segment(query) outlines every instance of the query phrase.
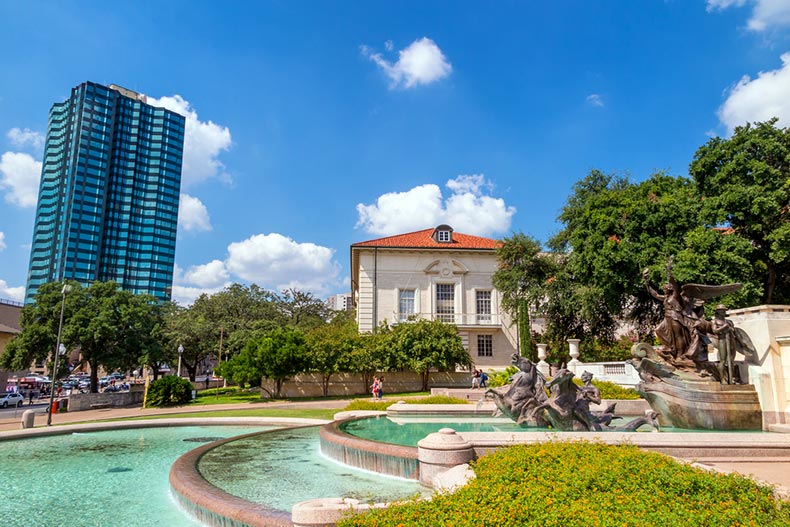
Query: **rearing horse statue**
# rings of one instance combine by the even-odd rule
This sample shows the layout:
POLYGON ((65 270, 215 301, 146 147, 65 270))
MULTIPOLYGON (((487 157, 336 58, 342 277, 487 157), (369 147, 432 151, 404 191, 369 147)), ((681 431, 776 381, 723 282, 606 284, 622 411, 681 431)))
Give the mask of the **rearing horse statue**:
POLYGON ((533 410, 549 399, 545 389, 546 379, 532 362, 526 358, 515 353, 511 357, 512 363, 520 370, 512 377, 512 381, 506 393, 501 393, 493 389, 486 390, 485 398, 493 399, 499 411, 521 426, 545 426, 550 424, 533 410))

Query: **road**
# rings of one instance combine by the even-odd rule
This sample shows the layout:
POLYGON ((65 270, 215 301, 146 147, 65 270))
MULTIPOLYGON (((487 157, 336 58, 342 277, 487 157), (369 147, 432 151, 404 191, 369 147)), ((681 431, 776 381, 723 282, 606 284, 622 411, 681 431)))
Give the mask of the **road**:
POLYGON ((32 409, 39 413, 45 413, 48 404, 48 400, 42 400, 35 402, 31 407, 26 400, 22 407, 11 407, 4 409, 0 407, 0 419, 3 419, 17 417, 21 418, 22 415, 25 410, 32 409))

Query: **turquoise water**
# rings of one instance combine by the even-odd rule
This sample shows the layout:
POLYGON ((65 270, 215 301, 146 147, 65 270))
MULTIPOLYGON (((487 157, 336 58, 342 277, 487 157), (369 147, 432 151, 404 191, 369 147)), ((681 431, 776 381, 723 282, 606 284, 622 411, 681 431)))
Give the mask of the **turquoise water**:
POLYGON ((341 430, 353 436, 385 443, 416 447, 419 440, 425 438, 428 434, 437 432, 443 428, 451 428, 459 432, 518 432, 548 430, 539 428, 522 428, 508 418, 480 417, 452 417, 444 415, 433 417, 392 417, 382 416, 351 421, 341 425, 341 430))
POLYGON ((0 441, 0 524, 4 527, 65 526, 69 527, 122 525, 126 527, 159 525, 173 527, 191 527, 201 525, 178 508, 171 496, 168 476, 171 465, 179 456, 209 441, 274 428, 270 427, 190 426, 180 427, 135 429, 73 434, 20 440, 0 441))
POLYGON ((233 495, 280 510, 290 511, 293 505, 301 501, 317 498, 332 497, 346 497, 375 502, 382 502, 408 498, 429 492, 415 481, 393 478, 360 470, 340 464, 323 456, 320 452, 318 426, 300 429, 282 430, 236 440, 220 446, 206 453, 199 462, 199 469, 204 478, 216 486, 233 495))
MULTIPOLYGON (((428 416, 393 417, 381 416, 350 421, 341 425, 341 430, 351 435, 365 439, 405 446, 417 446, 417 442, 429 434, 437 432, 442 428, 451 428, 459 432, 514 432, 518 433, 542 431, 553 431, 549 428, 533 427, 521 427, 507 417, 453 417, 445 415, 428 416)), ((662 427, 661 432, 696 432, 697 430, 674 429, 670 427, 662 427)), ((613 425, 623 425, 632 420, 634 416, 626 416, 615 421, 613 425)), ((649 431, 653 429, 648 426, 643 426, 639 431, 649 431)))

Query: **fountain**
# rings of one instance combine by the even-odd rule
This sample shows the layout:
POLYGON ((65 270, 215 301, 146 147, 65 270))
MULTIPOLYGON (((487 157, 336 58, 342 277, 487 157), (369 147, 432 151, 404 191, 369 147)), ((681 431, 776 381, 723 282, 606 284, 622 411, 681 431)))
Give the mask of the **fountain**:
POLYGON ((636 388, 659 416, 661 424, 683 428, 721 430, 759 430, 763 428, 762 412, 759 397, 754 385, 748 384, 735 368, 735 353, 741 353, 747 361, 754 362, 757 352, 748 334, 725 318, 726 306, 718 305, 713 320, 705 320, 702 308, 705 300, 739 290, 740 284, 713 286, 694 284, 678 285, 672 274, 672 257, 667 266, 668 281, 664 287, 664 293, 657 292, 647 280, 647 269, 643 274, 645 286, 652 296, 664 304, 664 318, 654 331, 661 343, 657 348, 645 343, 636 343, 632 349, 632 362, 643 381, 636 388), (718 351, 718 365, 712 364, 708 359, 708 343, 718 351))

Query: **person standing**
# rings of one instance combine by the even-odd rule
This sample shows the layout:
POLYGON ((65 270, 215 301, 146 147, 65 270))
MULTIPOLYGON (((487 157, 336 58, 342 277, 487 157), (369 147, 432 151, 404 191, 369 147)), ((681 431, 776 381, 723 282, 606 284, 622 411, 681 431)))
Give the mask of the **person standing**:
POLYGON ((379 378, 375 376, 374 377, 373 384, 370 386, 372 395, 374 399, 378 400, 379 378))
POLYGON ((472 389, 476 389, 480 387, 480 370, 475 369, 474 371, 473 369, 472 385, 472 389))

